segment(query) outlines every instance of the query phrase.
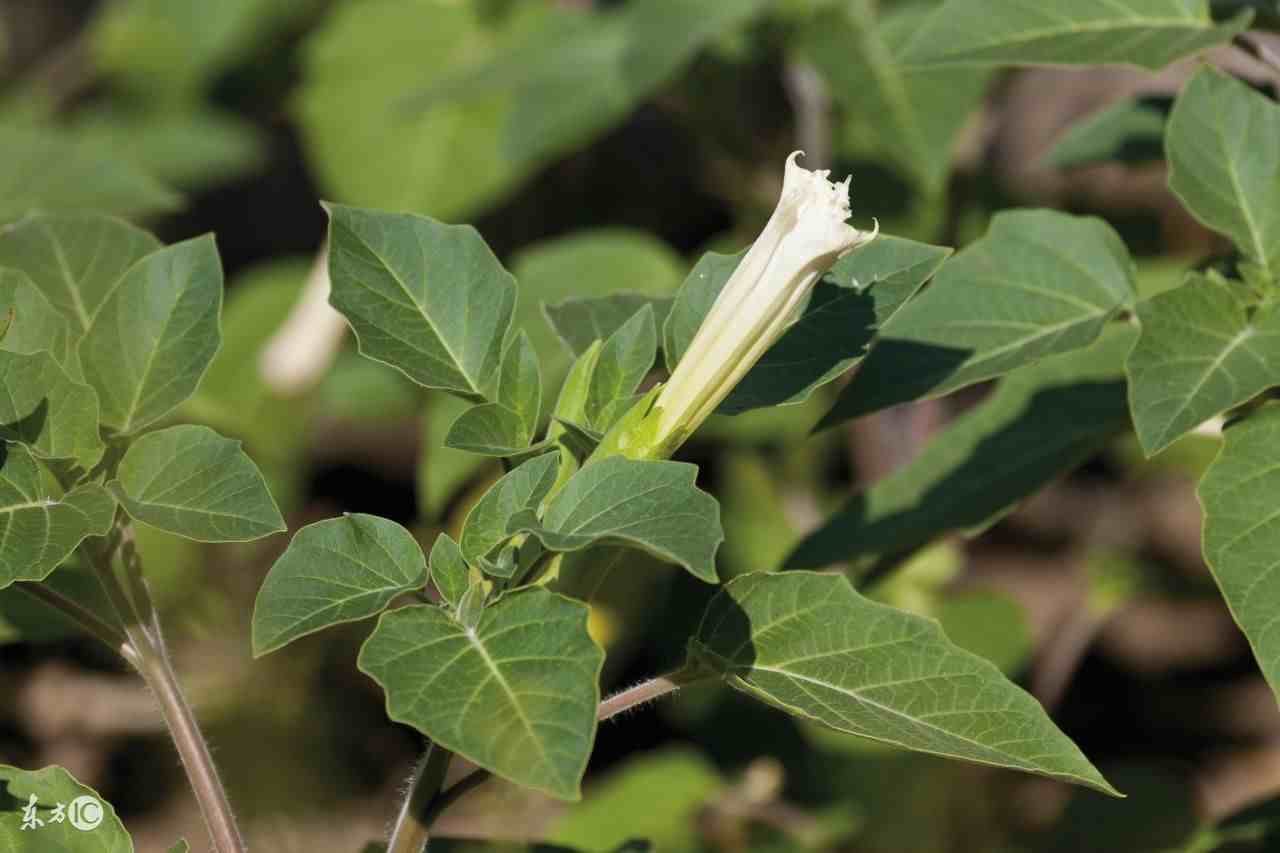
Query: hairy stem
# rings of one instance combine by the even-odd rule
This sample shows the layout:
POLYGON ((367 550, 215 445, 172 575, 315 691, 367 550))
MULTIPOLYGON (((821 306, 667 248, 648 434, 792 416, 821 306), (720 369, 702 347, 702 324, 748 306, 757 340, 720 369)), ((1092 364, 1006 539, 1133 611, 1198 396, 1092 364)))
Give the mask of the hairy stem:
POLYGON ((105 592, 119 615, 132 657, 125 655, 155 695, 210 834, 215 853, 246 853, 247 849, 238 829, 224 788, 194 714, 182 691, 167 653, 159 621, 142 574, 140 560, 132 541, 132 531, 127 522, 121 522, 103 549, 84 548, 84 553, 90 558, 105 592), (115 558, 121 557, 128 580, 123 583, 116 572, 115 558))
POLYGON ((439 796, 452 755, 452 753, 431 742, 415 768, 410 781, 410 788, 389 838, 387 853, 421 853, 427 849, 430 835, 430 827, 434 817, 432 809, 439 796))
POLYGON ((603 722, 619 714, 648 703, 676 691, 697 679, 686 676, 683 670, 669 675, 659 676, 614 694, 601 702, 598 709, 597 718, 603 722))
POLYGON ((167 655, 149 650, 143 657, 143 665, 139 670, 156 695, 212 838, 216 853, 244 853, 247 849, 238 829, 228 798, 194 714, 183 694, 167 655))

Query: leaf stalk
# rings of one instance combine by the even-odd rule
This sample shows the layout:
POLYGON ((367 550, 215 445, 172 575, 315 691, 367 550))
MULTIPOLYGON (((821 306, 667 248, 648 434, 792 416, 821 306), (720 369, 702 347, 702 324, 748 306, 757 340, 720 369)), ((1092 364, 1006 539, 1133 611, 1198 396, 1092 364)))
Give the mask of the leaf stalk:
POLYGON ((417 765, 410 780, 410 787, 389 838, 387 853, 420 853, 427 850, 430 836, 430 828, 434 818, 433 807, 439 796, 453 754, 431 742, 417 765))
MULTIPOLYGON (((95 570, 106 594, 117 613, 126 643, 113 645, 143 678, 155 696, 210 834, 215 853, 247 853, 247 848, 239 830, 224 787, 194 713, 182 691, 165 645, 158 617, 143 575, 140 558, 134 546, 132 529, 127 520, 122 519, 101 549, 86 545, 81 550, 95 570), (128 580, 122 581, 115 568, 118 555, 128 580)), ((120 632, 108 626, 113 638, 120 632)))

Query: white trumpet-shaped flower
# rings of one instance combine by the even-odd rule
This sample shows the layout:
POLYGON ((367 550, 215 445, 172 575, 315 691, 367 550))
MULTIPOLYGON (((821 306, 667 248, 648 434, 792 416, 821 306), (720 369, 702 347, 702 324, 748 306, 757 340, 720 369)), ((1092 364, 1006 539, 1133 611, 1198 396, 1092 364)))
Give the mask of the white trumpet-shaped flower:
POLYGON ((874 239, 879 230, 861 231, 846 223, 850 215, 849 182, 835 184, 828 179, 829 171, 807 171, 796 162, 803 152, 794 152, 786 161, 782 197, 765 227, 725 284, 670 378, 644 412, 637 412, 641 422, 622 423, 605 440, 604 452, 649 457, 670 455, 719 405, 729 393, 799 315, 813 286, 836 260, 874 239))

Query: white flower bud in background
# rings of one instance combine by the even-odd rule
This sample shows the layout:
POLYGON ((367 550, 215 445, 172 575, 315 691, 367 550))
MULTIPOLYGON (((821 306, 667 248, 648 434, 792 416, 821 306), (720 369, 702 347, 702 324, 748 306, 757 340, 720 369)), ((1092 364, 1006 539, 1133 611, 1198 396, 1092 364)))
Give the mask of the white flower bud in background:
POLYGON ((674 449, 718 407, 725 397, 798 317, 811 289, 838 259, 873 239, 879 230, 862 231, 850 226, 849 180, 837 185, 828 179, 829 171, 808 171, 796 163, 802 152, 795 152, 787 159, 781 198, 769 221, 728 280, 655 403, 657 443, 674 449))
POLYGON ((265 384, 277 395, 287 397, 304 394, 318 384, 337 357, 348 327, 347 320, 328 302, 331 286, 328 271, 327 241, 319 251, 301 295, 286 320, 265 345, 259 360, 259 372, 265 384))

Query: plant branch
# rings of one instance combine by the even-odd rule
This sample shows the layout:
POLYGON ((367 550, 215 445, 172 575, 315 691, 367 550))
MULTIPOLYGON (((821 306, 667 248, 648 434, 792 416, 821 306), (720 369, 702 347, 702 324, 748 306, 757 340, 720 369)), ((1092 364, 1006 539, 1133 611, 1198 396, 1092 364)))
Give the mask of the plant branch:
POLYGON ((46 605, 58 611, 88 633, 118 653, 132 664, 136 664, 136 653, 125 633, 116 626, 111 625, 83 606, 44 584, 38 583, 18 583, 15 588, 46 605))
POLYGON ((460 779, 447 789, 441 792, 432 802, 424 813, 424 822, 429 826, 434 824, 435 820, 454 803, 492 777, 492 772, 478 768, 460 779))
POLYGON ((1232 45, 1251 58, 1266 66, 1274 74, 1280 75, 1280 56, 1275 52, 1264 42, 1253 39, 1242 34, 1237 36, 1232 40, 1232 45))
POLYGON ((796 145, 806 153, 805 161, 812 169, 829 168, 831 157, 831 131, 830 97, 824 80, 815 68, 807 62, 795 61, 787 63, 784 69, 784 80, 786 91, 796 117, 796 145))
POLYGON ((98 550, 87 547, 83 549, 96 571, 103 588, 119 615, 133 658, 126 657, 154 693, 211 836, 215 853, 246 853, 247 848, 240 834, 224 788, 194 714, 182 691, 167 653, 156 612, 143 576, 139 555, 133 545, 132 529, 127 521, 121 520, 104 547, 98 550), (123 583, 115 570, 115 558, 118 554, 121 558, 128 581, 123 583))
POLYGON ((682 670, 668 675, 659 676, 614 694, 602 701, 598 708, 597 719, 602 722, 627 711, 656 700, 664 696, 677 691, 682 687, 699 680, 696 676, 686 675, 686 671, 682 670))
MULTIPOLYGON (((433 745, 424 756, 414 774, 412 786, 395 828, 387 853, 421 853, 426 850, 429 828, 442 813, 463 796, 492 777, 490 771, 478 767, 445 790, 440 789, 451 753, 438 749, 433 745), (445 757, 442 766, 432 769, 433 751, 441 752, 445 757), (402 835, 406 840, 399 844, 402 835)), ((708 678, 709 674, 695 667, 686 668, 654 678, 614 694, 601 702, 597 711, 597 721, 606 721, 620 714, 675 692, 681 688, 708 678)))
POLYGON ((152 653, 143 655, 143 667, 138 669, 155 693, 213 841, 216 853, 246 853, 247 849, 238 829, 231 807, 208 746, 199 728, 196 718, 181 689, 168 657, 163 653, 152 653))
POLYGON ((387 853, 421 853, 427 849, 434 814, 432 810, 438 800, 452 754, 433 742, 428 744, 426 751, 415 768, 410 781, 410 788, 389 838, 387 853))

